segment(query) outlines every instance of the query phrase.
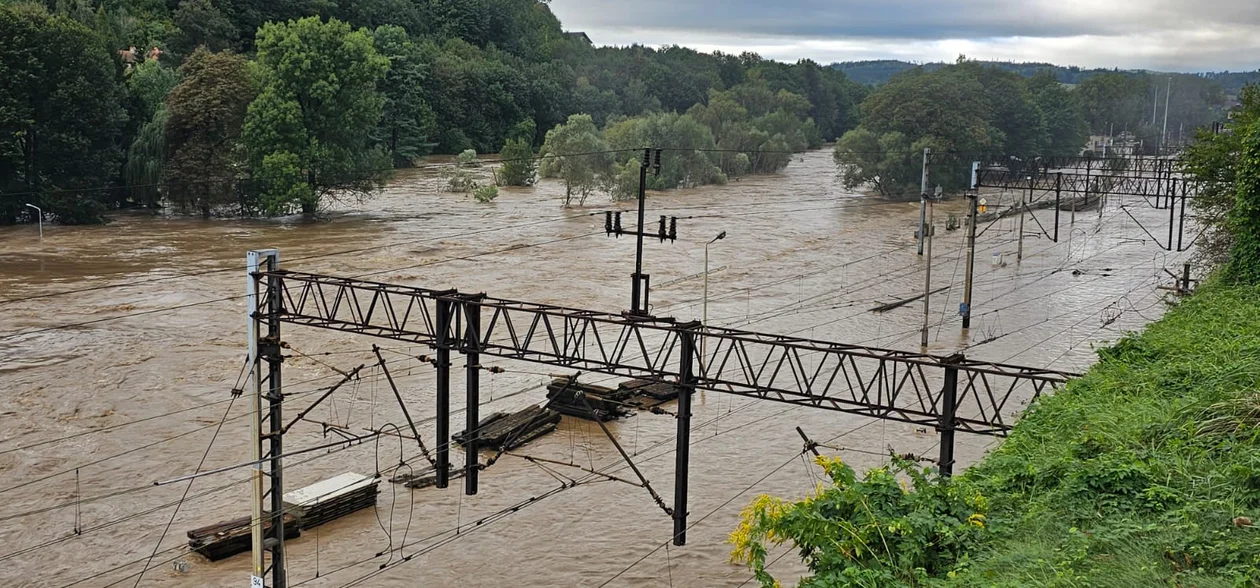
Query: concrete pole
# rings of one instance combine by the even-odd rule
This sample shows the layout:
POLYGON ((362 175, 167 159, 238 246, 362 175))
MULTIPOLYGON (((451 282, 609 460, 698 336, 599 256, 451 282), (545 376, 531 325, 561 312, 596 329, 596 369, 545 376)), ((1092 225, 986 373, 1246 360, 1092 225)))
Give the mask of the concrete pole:
POLYGON ((921 206, 920 223, 918 233, 918 255, 923 255, 925 242, 924 228, 926 220, 926 215, 927 203, 926 201, 928 185, 930 148, 925 148, 923 152, 922 174, 921 185, 921 206))
MULTIPOLYGON (((1020 196, 1020 202, 1019 207, 1020 211, 1017 256, 1017 261, 1022 261, 1023 252, 1025 220, 1025 212, 1027 208, 1026 203, 1026 195, 1021 189, 1020 196)), ((1033 179, 1030 175, 1028 178, 1029 184, 1029 194, 1031 193, 1033 184, 1033 179)))
POLYGON ((931 275, 933 231, 932 226, 934 222, 934 202, 927 198, 926 193, 924 199, 927 206, 927 223, 922 230, 926 237, 926 258, 925 281, 923 304, 924 318, 921 336, 921 346, 926 348, 928 344, 930 313, 931 275))

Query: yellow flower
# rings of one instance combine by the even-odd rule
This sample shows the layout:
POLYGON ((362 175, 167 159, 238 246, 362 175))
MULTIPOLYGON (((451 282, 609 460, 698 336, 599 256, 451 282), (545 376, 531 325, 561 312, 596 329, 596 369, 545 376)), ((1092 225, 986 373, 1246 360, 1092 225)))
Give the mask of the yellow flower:
POLYGON ((980 528, 984 528, 984 521, 986 518, 984 514, 976 513, 968 517, 967 523, 980 528))

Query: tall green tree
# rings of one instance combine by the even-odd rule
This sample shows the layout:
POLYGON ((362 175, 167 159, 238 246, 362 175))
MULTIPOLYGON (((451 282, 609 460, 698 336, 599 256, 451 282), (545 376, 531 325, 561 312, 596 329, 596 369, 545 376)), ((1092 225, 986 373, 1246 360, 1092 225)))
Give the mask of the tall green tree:
POLYGON ((497 184, 501 186, 525 186, 532 185, 536 182, 538 164, 529 142, 523 139, 509 139, 499 153, 503 164, 495 174, 497 184))
POLYGON ((1236 237, 1229 220, 1231 214, 1239 202, 1239 164, 1246 149, 1244 141, 1254 130, 1260 128, 1260 87, 1248 86, 1241 91, 1238 105, 1233 110, 1223 132, 1205 129, 1198 132, 1194 143, 1187 148, 1181 161, 1183 171, 1199 179, 1199 191, 1190 203, 1204 230, 1196 248, 1196 255, 1209 265, 1222 265, 1228 262, 1236 237))
POLYGON ((25 215, 24 203, 33 202, 64 223, 98 222, 103 209, 101 193, 93 190, 104 188, 119 172, 121 160, 121 133, 125 118, 125 93, 111 55, 112 49, 88 28, 64 16, 53 16, 32 6, 0 6, 0 78, 6 81, 0 85, 0 223, 13 223, 25 215))
POLYGON ((436 123, 435 114, 423 96, 423 88, 427 80, 427 70, 419 47, 412 42, 403 28, 386 24, 376 29, 373 34, 373 41, 378 53, 388 59, 390 64, 389 70, 379 86, 384 98, 381 120, 373 136, 374 141, 389 152, 395 167, 411 167, 415 160, 429 152, 428 144, 436 123))
POLYGON ((243 136, 251 168, 259 184, 262 209, 269 214, 281 214, 297 209, 311 214, 328 198, 363 198, 379 187, 387 175, 388 155, 370 146, 371 134, 380 121, 385 98, 376 88, 389 69, 389 59, 378 54, 366 29, 354 30, 344 22, 311 17, 287 23, 270 23, 260 28, 256 40, 260 93, 248 109, 243 136))
POLYGON ((165 179, 168 200, 180 210, 197 212, 206 218, 216 209, 237 203, 238 178, 244 171, 243 151, 240 143, 246 112, 256 92, 246 58, 229 53, 212 53, 200 48, 187 59, 181 69, 183 78, 167 97, 165 136, 166 160, 165 179))
POLYGON ((239 33, 233 24, 221 10, 210 0, 181 0, 172 15, 172 22, 178 30, 168 41, 169 48, 177 57, 185 58, 199 47, 204 47, 213 52, 222 51, 236 45, 239 38, 239 33))
POLYGON ((1043 70, 1028 81, 1029 88, 1044 118, 1045 139, 1043 153, 1049 156, 1073 156, 1078 154, 1089 138, 1089 126, 1076 95, 1061 84, 1050 70, 1043 70))
POLYGON ((564 203, 565 207, 571 206, 573 197, 577 197, 580 205, 584 205, 586 199, 598 189, 612 171, 613 160, 609 152, 609 146, 588 114, 571 115, 565 124, 556 127, 548 132, 541 151, 540 173, 545 177, 558 178, 564 181, 566 189, 564 203))

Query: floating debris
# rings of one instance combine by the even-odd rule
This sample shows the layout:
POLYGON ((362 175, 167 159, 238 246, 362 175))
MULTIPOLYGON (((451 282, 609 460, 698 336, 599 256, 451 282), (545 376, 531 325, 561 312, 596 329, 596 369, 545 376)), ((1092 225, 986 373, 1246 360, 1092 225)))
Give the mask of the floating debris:
POLYGON ((633 397, 644 397, 659 402, 674 400, 678 398, 679 392, 675 383, 644 380, 629 380, 619 384, 619 390, 628 393, 633 397))
MULTIPOLYGON (((555 430, 561 419, 561 412, 538 406, 531 406, 523 410, 513 413, 495 412, 482 419, 475 430, 478 434, 480 448, 507 451, 512 450, 555 430)), ((460 445, 466 446, 470 439, 468 431, 462 431, 451 438, 460 445)))
MULTIPOLYGON (((219 561, 250 550, 252 546, 251 527, 251 516, 246 516, 187 531, 189 547, 194 551, 204 556, 211 561, 219 561)), ((284 513, 284 534, 286 541, 301 536, 297 517, 289 513, 284 513)), ((269 513, 264 513, 264 537, 271 532, 271 517, 269 513)))
MULTIPOLYGON (((437 469, 430 467, 415 473, 398 475, 390 479, 390 483, 401 484, 408 488, 418 489, 436 486, 437 482, 437 469)), ((466 471, 462 468, 456 469, 448 468, 448 479, 452 481, 465 477, 466 471)))
POLYGON ((346 473, 285 494, 284 501, 286 512, 294 514, 298 517, 300 527, 304 530, 322 525, 352 513, 375 505, 379 491, 379 479, 355 473, 346 473))
POLYGON ((545 407, 561 414, 591 420, 606 421, 624 418, 632 413, 626 409, 626 402, 634 395, 629 391, 579 383, 569 378, 556 378, 548 386, 548 403, 545 407))

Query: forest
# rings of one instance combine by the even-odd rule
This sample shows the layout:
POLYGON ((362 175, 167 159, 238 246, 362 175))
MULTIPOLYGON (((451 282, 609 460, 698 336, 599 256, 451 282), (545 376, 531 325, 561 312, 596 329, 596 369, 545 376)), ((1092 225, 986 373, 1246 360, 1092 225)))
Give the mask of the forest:
POLYGON ((949 192, 965 189, 970 162, 988 155, 1001 154, 1025 157, 1080 155, 1090 136, 1130 136, 1135 154, 1174 153, 1194 137, 1195 132, 1225 118, 1229 101, 1218 82, 1194 75, 1160 75, 1116 71, 1095 73, 1076 85, 1064 84, 1054 69, 1046 68, 1030 76, 1019 70, 961 58, 955 64, 907 69, 875 88, 860 106, 859 126, 839 138, 834 155, 847 188, 870 186, 885 197, 919 196, 923 148, 930 148, 942 164, 931 180, 949 192))
MULTIPOLYGON (((1076 154, 1091 134, 1134 133, 1147 153, 1165 144, 1162 102, 1170 98, 1159 77, 1121 72, 1096 73, 1074 86, 1063 84, 1053 68, 1029 74, 962 58, 955 64, 908 69, 875 88, 857 83, 835 68, 804 60, 790 64, 744 54, 703 53, 679 46, 595 47, 583 33, 565 32, 545 0, 86 0, 0 0, 0 72, 8 82, 0 90, 0 224, 35 221, 31 203, 62 224, 103 222, 107 212, 125 208, 204 216, 266 216, 319 212, 335 202, 366 199, 399 169, 429 154, 499 153, 505 168, 495 174, 498 185, 526 185, 542 176, 562 179, 571 205, 599 192, 615 199, 632 196, 642 147, 667 149, 662 174, 652 176, 650 189, 665 189, 719 183, 744 174, 773 173, 788 165, 790 154, 837 141, 836 160, 845 183, 895 197, 915 194, 915 154, 928 146, 941 153, 1076 154)), ((1178 76, 1171 86, 1170 120, 1180 137, 1221 118, 1227 102, 1218 82, 1194 76, 1178 76)), ((497 193, 455 172, 449 184, 487 201, 497 193)), ((937 178, 947 189, 958 189, 961 173, 937 178)))
MULTIPOLYGON (((432 153, 499 153, 506 146, 531 155, 540 149, 558 160, 542 162, 544 175, 560 176, 584 194, 595 188, 616 195, 619 174, 634 150, 650 146, 680 149, 653 186, 660 189, 717 182, 742 174, 777 171, 788 159, 761 154, 815 148, 853 128, 865 89, 834 70, 809 61, 785 64, 747 55, 706 54, 679 47, 595 48, 583 34, 565 33, 545 2, 534 0, 363 0, 339 3, 322 0, 0 0, 0 71, 9 82, 0 91, 0 224, 33 220, 27 202, 43 207, 47 217, 65 223, 100 222, 109 209, 140 208, 198 215, 276 215, 320 210, 332 201, 363 198, 388 179, 391 171, 432 153), (572 151, 545 143, 550 135, 558 145, 573 124, 593 126, 596 137, 569 136, 622 150, 577 171, 559 159, 572 151)), ((512 183, 529 183, 534 174, 527 172, 512 183)))

